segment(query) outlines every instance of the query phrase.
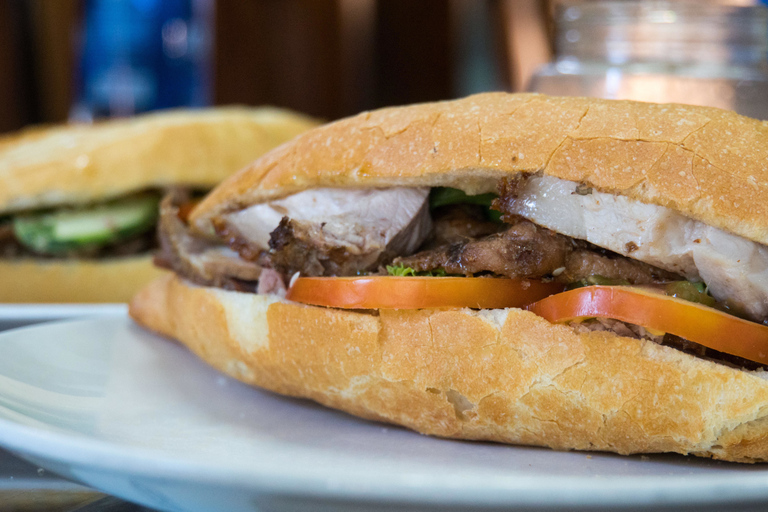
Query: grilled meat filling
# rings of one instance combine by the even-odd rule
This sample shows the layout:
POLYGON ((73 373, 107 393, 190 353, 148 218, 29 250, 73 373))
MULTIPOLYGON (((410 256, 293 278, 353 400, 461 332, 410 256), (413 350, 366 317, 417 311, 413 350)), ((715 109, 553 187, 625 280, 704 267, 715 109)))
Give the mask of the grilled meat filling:
POLYGON ((733 367, 750 370, 765 369, 765 365, 736 356, 715 350, 668 333, 662 334, 653 334, 643 327, 607 318, 594 318, 579 322, 570 322, 569 324, 576 332, 583 333, 594 331, 603 331, 626 337, 649 340, 660 345, 668 346, 694 356, 706 359, 733 367))
POLYGON ((271 234, 269 259, 273 268, 288 275, 298 272, 307 276, 321 276, 325 275, 348 276, 375 269, 391 260, 401 252, 409 252, 408 247, 418 246, 419 242, 414 240, 423 240, 431 225, 426 202, 409 224, 390 241, 385 248, 372 252, 359 252, 346 244, 338 244, 322 234, 323 226, 314 223, 296 221, 287 217, 283 218, 277 228, 271 234))
POLYGON ((533 224, 529 221, 517 218, 513 225, 504 231, 477 239, 468 239, 431 250, 420 252, 412 256, 395 259, 394 263, 412 268, 417 271, 431 271, 442 268, 448 273, 468 276, 487 272, 511 278, 537 278, 553 276, 561 282, 570 283, 596 275, 613 280, 624 280, 631 284, 649 284, 681 279, 677 275, 590 245, 533 224))
POLYGON ((505 224, 488 220, 483 207, 479 205, 469 204, 457 204, 455 205, 439 207, 432 211, 433 227, 431 234, 420 249, 424 250, 437 248, 442 246, 484 237, 502 231, 507 228, 505 224))
MULTIPOLYGON (((282 293, 288 279, 295 271, 305 275, 355 275, 370 269, 373 264, 395 263, 421 271, 444 270, 447 274, 472 275, 492 275, 522 278, 547 278, 572 283, 594 276, 639 285, 682 280, 680 275, 553 231, 509 212, 502 217, 504 223, 491 222, 480 206, 464 204, 440 207, 429 215, 428 211, 414 216, 410 225, 396 236, 412 236, 415 231, 423 241, 415 254, 398 256, 391 250, 373 260, 360 258, 360 254, 333 243, 321 233, 323 226, 285 216, 271 233, 268 249, 258 247, 222 218, 213 222, 219 238, 225 245, 196 238, 178 215, 178 203, 184 199, 178 195, 165 198, 161 204, 160 233, 161 252, 156 259, 164 266, 172 268, 195 283, 254 293, 282 293), (425 234, 425 225, 432 228, 425 234)), ((583 331, 602 330, 625 336, 648 339, 702 357, 738 367, 757 368, 761 365, 712 350, 672 335, 656 335, 640 327, 609 319, 593 319, 571 324, 574 329, 583 331)), ((512 198, 519 182, 509 180, 502 185, 502 200, 512 198)), ((403 247, 397 241, 389 247, 403 247)), ((356 226, 348 226, 352 233, 356 226)))
POLYGON ((310 189, 284 198, 223 214, 212 222, 217 234, 245 260, 262 262, 286 274, 300 272, 305 275, 354 275, 360 272, 374 270, 398 255, 412 253, 420 246, 431 231, 431 219, 428 201, 429 188, 400 188, 383 189, 310 189))
POLYGON ((172 269, 196 284, 219 287, 232 290, 255 292, 262 270, 259 265, 239 258, 237 253, 225 246, 196 237, 190 234, 187 224, 179 218, 179 205, 188 199, 187 194, 179 190, 169 193, 160 203, 159 234, 160 251, 155 255, 155 263, 162 267, 172 269))
POLYGON ((521 217, 565 235, 580 239, 615 252, 683 276, 688 280, 705 282, 710 294, 733 311, 754 321, 768 323, 768 248, 764 245, 685 216, 668 207, 638 202, 624 196, 594 189, 566 180, 538 174, 527 174, 501 180, 499 197, 494 204, 504 215, 505 220, 521 217))
POLYGON ((472 239, 443 246, 436 249, 418 253, 410 257, 398 258, 393 263, 413 268, 417 271, 429 271, 441 268, 450 274, 472 275, 486 272, 509 277, 540 277, 548 275, 563 265, 564 260, 573 249, 573 241, 567 237, 561 236, 549 230, 543 229, 530 222, 521 220, 504 231, 477 239, 472 239))

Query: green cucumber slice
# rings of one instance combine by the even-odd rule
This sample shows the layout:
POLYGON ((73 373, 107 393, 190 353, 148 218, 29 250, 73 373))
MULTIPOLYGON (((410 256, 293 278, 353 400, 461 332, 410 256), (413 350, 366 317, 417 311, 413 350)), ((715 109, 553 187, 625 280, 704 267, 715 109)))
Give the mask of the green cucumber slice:
POLYGON ((30 250, 43 254, 60 254, 84 248, 100 247, 145 232, 155 225, 158 213, 158 196, 146 194, 121 199, 83 209, 59 211, 18 216, 13 221, 14 233, 19 242, 30 250))

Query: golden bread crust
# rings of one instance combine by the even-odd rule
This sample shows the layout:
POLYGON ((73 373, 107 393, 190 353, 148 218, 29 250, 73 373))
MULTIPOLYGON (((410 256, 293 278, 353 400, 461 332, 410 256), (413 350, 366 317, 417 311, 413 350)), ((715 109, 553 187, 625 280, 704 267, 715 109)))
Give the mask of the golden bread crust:
POLYGON ((180 185, 209 188, 269 150, 317 124, 315 120, 289 111, 271 108, 239 108, 231 107, 200 110, 179 110, 149 114, 129 119, 113 120, 90 125, 73 125, 31 129, 0 140, 0 214, 21 210, 67 204, 79 204, 97 201, 143 189, 180 185))
POLYGON ((540 172, 648 203, 668 207, 687 216, 762 243, 768 243, 768 124, 716 108, 671 104, 657 104, 584 98, 563 98, 529 94, 485 93, 458 100, 384 109, 364 113, 311 130, 256 161, 218 187, 192 214, 192 223, 199 233, 210 233, 210 220, 220 213, 313 187, 452 186, 473 193, 494 190, 498 178, 525 172, 540 172))
POLYGON ((417 431, 438 436, 544 446, 565 450, 604 450, 623 454, 663 452, 687 453, 733 461, 752 462, 768 460, 768 382, 756 373, 737 370, 648 342, 601 332, 577 333, 569 327, 553 325, 531 313, 517 309, 484 311, 460 310, 384 310, 377 314, 301 305, 270 296, 233 292, 191 285, 170 274, 158 279, 138 294, 130 304, 130 315, 143 326, 180 341, 217 369, 245 382, 284 394, 306 397, 361 417, 400 424, 417 431))
POLYGON ((141 255, 132 257, 91 260, 53 260, 26 258, 18 259, 0 259, 0 303, 113 303, 128 302, 144 285, 168 273, 153 265, 151 255, 141 255))

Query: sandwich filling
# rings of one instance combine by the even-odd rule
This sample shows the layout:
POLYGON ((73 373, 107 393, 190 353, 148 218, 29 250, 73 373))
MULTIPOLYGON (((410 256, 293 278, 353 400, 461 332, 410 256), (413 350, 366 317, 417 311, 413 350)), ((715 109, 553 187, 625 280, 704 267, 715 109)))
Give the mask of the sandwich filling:
MULTIPOLYGON (((192 234, 184 219, 185 199, 176 195, 166 197, 161 206, 160 234, 161 250, 155 261, 200 284, 256 293, 284 293, 292 276, 429 275, 527 279, 559 282, 571 288, 596 284, 653 286, 673 295, 715 307, 764 324, 768 318, 768 249, 759 244, 692 220, 664 207, 636 202, 576 183, 536 174, 501 180, 498 195, 468 196, 454 189, 401 188, 356 190, 348 189, 312 189, 277 200, 222 214, 212 220, 218 240, 203 239, 192 234)), ((673 336, 607 318, 573 323, 576 329, 603 330, 670 344, 693 353, 750 366, 742 360, 717 354, 673 336)))
POLYGON ((148 252, 156 246, 154 229, 157 219, 158 193, 144 192, 93 205, 49 210, 17 213, 0 222, 0 257, 15 258, 28 256, 48 258, 91 258, 124 256, 148 252))

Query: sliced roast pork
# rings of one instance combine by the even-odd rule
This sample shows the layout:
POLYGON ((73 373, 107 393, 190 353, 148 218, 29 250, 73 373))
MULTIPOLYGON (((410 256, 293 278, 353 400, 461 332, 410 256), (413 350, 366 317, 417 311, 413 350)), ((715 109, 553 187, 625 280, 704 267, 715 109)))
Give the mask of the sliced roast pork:
POLYGON ((351 189, 322 188, 308 190, 274 201, 257 205, 225 215, 214 221, 218 234, 246 260, 267 262, 270 266, 287 275, 300 272, 304 275, 353 275, 361 271, 374 269, 395 256, 414 252, 429 234, 432 226, 428 205, 429 188, 351 189))
POLYGON ((547 176, 534 176, 506 181, 497 205, 505 214, 523 217, 555 231, 596 245, 684 276, 692 280, 700 280, 706 283, 711 294, 718 300, 760 322, 768 319, 768 248, 762 245, 686 217, 665 207, 641 203, 627 198, 590 189, 576 183, 547 176))
MULTIPOLYGON (((160 205, 159 233, 160 251, 155 258, 156 262, 163 267, 171 268, 193 282, 198 284, 242 291, 255 291, 263 269, 255 263, 241 259, 237 253, 225 246, 214 244, 207 240, 195 237, 189 233, 188 227, 179 217, 179 203, 186 199, 182 193, 177 191, 169 194, 163 199, 160 205)), ((278 285, 274 283, 274 289, 279 289, 278 285)))

